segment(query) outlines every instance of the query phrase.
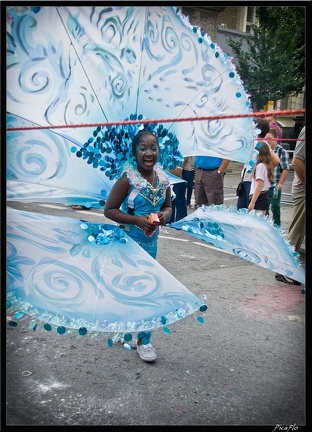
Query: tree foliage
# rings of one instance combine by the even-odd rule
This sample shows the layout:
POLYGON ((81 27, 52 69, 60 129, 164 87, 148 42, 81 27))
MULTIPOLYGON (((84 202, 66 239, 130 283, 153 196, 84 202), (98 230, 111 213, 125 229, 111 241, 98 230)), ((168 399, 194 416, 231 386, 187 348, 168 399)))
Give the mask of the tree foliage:
POLYGON ((305 7, 277 7, 257 7, 256 14, 259 24, 252 26, 253 34, 247 36, 248 51, 242 51, 242 40, 237 41, 230 37, 228 43, 236 57, 238 63, 237 70, 250 95, 254 109, 262 109, 269 100, 277 101, 290 94, 297 95, 302 91, 305 84, 305 7))

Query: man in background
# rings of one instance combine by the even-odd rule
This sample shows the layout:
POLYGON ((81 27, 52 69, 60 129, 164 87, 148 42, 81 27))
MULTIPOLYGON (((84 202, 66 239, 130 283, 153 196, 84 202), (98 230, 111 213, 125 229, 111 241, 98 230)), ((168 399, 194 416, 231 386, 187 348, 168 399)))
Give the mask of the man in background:
POLYGON ((306 181, 305 160, 305 125, 301 131, 298 137, 293 155, 292 164, 294 171, 294 177, 291 190, 294 206, 294 213, 292 222, 289 228, 288 240, 289 240, 291 244, 295 246, 295 250, 299 253, 305 234, 305 185, 306 181))
POLYGON ((207 206, 212 204, 219 205, 224 203, 224 178, 225 172, 230 162, 229 160, 210 156, 195 156, 195 201, 198 207, 205 205, 207 206))
MULTIPOLYGON (((299 253, 301 245, 305 236, 305 185, 306 181, 305 162, 305 125, 301 131, 298 137, 293 155, 292 164, 294 171, 294 177, 291 190, 294 206, 293 218, 289 228, 288 236, 287 238, 291 244, 295 247, 295 251, 299 253)), ((278 281, 293 285, 301 285, 301 283, 283 275, 277 274, 274 276, 278 281)))

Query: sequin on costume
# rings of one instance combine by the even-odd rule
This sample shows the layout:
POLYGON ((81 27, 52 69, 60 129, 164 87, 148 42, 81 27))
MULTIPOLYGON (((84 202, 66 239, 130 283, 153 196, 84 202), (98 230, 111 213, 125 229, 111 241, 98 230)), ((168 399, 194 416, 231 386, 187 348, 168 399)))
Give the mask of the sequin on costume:
MULTIPOLYGON (((121 209, 124 213, 128 213, 129 205, 131 208, 131 195, 134 191, 135 198, 133 200, 133 213, 137 216, 147 216, 151 213, 155 213, 159 212, 165 200, 167 187, 170 187, 170 183, 169 179, 159 164, 156 164, 154 168, 156 175, 156 179, 154 187, 142 177, 139 171, 132 166, 128 165, 124 167, 123 173, 126 172, 130 185, 132 186, 131 191, 122 204, 121 209)), ((142 229, 135 225, 129 224, 124 224, 122 226, 130 237, 134 239, 140 246, 154 258, 156 258, 157 252, 157 241, 159 234, 159 227, 156 228, 152 236, 146 235, 142 229)))

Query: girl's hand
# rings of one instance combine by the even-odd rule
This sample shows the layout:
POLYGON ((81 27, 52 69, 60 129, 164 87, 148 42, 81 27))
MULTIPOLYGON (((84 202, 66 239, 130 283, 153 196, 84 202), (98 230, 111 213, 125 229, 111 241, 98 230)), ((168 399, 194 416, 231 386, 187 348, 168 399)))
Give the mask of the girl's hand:
POLYGON ((164 213, 160 211, 160 212, 157 213, 160 223, 160 225, 164 225, 165 223, 165 219, 166 221, 164 213))
POLYGON ((254 209, 255 204, 253 204, 250 202, 248 206, 248 212, 249 212, 254 209))
POLYGON ((144 230, 145 234, 150 235, 153 233, 157 226, 150 222, 149 221, 147 216, 141 216, 137 217, 136 225, 142 229, 144 230))

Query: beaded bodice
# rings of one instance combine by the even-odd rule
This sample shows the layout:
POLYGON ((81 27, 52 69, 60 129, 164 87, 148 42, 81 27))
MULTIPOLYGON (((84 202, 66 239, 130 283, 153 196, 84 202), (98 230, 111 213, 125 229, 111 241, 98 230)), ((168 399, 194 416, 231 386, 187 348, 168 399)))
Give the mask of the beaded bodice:
MULTIPOLYGON (((159 166, 155 164, 154 170, 156 174, 155 179, 155 185, 153 186, 142 176, 138 170, 130 166, 126 166, 124 170, 132 187, 132 190, 137 190, 136 196, 134 199, 134 214, 139 215, 149 215, 150 213, 159 211, 166 197, 166 190, 170 185, 169 180, 163 169, 159 166)), ((129 203, 129 195, 122 204, 122 211, 127 212, 129 203)))

